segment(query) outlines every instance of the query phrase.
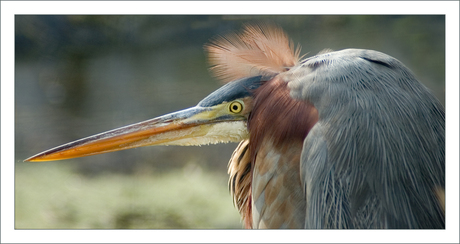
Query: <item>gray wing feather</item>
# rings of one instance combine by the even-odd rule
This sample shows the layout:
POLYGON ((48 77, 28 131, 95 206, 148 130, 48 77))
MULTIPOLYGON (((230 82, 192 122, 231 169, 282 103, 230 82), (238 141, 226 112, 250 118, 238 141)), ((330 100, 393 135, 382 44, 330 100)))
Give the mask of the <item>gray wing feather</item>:
POLYGON ((342 51, 327 53, 304 60, 299 67, 294 68, 284 77, 289 83, 292 97, 310 102, 318 109, 319 120, 305 139, 301 162, 302 178, 306 187, 307 197, 306 228, 444 228, 444 214, 435 193, 438 188, 444 189, 445 161, 445 114, 443 106, 414 76, 401 62, 385 54, 370 50, 348 49, 342 51))

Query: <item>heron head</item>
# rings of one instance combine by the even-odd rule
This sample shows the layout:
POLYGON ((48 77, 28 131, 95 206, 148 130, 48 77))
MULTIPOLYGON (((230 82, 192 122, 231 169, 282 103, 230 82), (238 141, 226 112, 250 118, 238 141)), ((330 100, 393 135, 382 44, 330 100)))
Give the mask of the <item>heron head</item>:
MULTIPOLYGON (((202 100, 194 107, 169 114, 88 137, 56 147, 26 159, 26 161, 45 161, 66 159, 92 155, 144 146, 157 145, 200 145, 229 142, 238 142, 249 137, 247 122, 251 120, 251 113, 255 105, 259 110, 271 114, 279 112, 294 111, 279 107, 280 103, 276 102, 277 99, 272 99, 272 103, 267 103, 265 99, 258 99, 259 102, 254 103, 255 93, 258 89, 278 75, 298 63, 300 48, 295 49, 281 28, 274 26, 255 25, 251 26, 247 25, 242 34, 232 34, 214 39, 204 47, 208 53, 212 71, 219 78, 225 81, 232 80, 202 100), (267 106, 272 110, 265 110, 267 106)), ((257 136, 265 133, 264 127, 254 126, 252 128, 262 128, 259 133, 253 133, 257 136)), ((288 97, 289 92, 285 89, 281 89, 284 98, 288 97)), ((269 88, 266 93, 269 98, 273 98, 272 92, 269 88)), ((271 116, 259 116, 261 121, 271 116)), ((283 132, 278 134, 287 135, 283 132)))
POLYGON ((206 97, 195 106, 148 120, 91 136, 53 148, 26 159, 26 161, 48 161, 74 158, 145 146, 162 145, 181 145, 185 146, 235 142, 248 138, 247 121, 252 108, 253 93, 266 79, 261 76, 252 77, 239 79, 228 83, 206 97))

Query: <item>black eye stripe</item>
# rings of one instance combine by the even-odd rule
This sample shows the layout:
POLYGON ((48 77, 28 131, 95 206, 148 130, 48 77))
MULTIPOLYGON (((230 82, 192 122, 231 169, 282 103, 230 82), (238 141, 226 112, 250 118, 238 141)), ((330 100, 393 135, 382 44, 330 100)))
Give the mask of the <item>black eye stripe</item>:
POLYGON ((237 99, 241 99, 245 97, 249 97, 253 95, 252 92, 256 89, 266 81, 270 79, 271 77, 256 76, 256 77, 243 78, 238 80, 233 81, 228 83, 212 93, 198 103, 198 106, 203 107, 211 107, 225 102, 229 102, 233 101, 237 99))

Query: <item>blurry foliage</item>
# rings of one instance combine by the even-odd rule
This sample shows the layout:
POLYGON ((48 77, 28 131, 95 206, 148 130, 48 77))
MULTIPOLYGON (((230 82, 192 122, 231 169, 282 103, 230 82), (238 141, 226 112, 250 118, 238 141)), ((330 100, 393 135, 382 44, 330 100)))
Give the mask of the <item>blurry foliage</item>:
POLYGON ((365 48, 384 52, 402 61, 444 104, 445 60, 445 16, 427 16, 313 15, 309 16, 293 15, 250 16, 244 15, 209 15, 204 16, 184 15, 133 16, 61 15, 15 15, 15 113, 16 197, 16 228, 239 228, 238 217, 224 183, 217 186, 214 182, 227 181, 225 175, 227 163, 236 144, 215 145, 199 147, 150 147, 123 151, 72 160, 72 167, 45 163, 30 164, 22 163, 23 159, 39 152, 70 141, 195 105, 201 99, 221 85, 209 75, 203 45, 212 37, 240 30, 243 24, 262 21, 275 23, 281 26, 295 43, 302 45, 302 53, 309 57, 324 49, 365 48), (199 165, 204 169, 199 177, 180 173, 188 165, 199 165), (155 172, 152 174, 139 174, 139 172, 155 172))
POLYGON ((236 228, 242 228, 237 210, 232 206, 232 200, 228 192, 226 177, 222 177, 223 173, 214 173, 206 171, 195 165, 190 165, 182 169, 161 174, 145 171, 137 172, 130 176, 115 174, 103 174, 97 177, 88 177, 82 176, 72 171, 71 164, 51 162, 34 164, 20 163, 16 164, 15 225, 17 229, 156 229, 169 228, 173 229, 182 228, 205 229, 236 228))

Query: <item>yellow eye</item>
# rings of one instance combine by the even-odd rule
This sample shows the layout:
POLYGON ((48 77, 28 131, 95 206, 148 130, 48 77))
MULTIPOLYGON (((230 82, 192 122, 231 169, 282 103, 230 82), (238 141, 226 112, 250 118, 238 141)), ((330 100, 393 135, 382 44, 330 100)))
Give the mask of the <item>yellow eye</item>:
POLYGON ((237 101, 233 102, 232 102, 229 107, 229 111, 233 113, 240 113, 243 109, 243 105, 239 102, 235 102, 237 101))

